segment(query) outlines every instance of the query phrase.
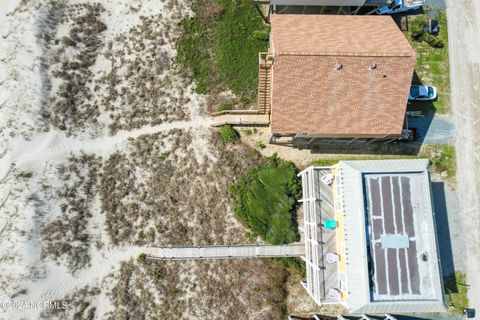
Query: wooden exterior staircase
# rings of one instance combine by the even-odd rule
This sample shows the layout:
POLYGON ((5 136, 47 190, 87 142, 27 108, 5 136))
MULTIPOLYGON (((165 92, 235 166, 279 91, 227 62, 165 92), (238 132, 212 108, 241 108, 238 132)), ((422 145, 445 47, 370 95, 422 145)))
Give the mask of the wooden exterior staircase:
POLYGON ((257 101, 258 113, 263 114, 270 114, 271 104, 271 78, 273 57, 267 53, 259 53, 259 61, 258 84, 258 96, 257 101))
POLYGON ((246 126, 254 125, 255 126, 268 126, 270 122, 271 98, 271 77, 273 60, 273 56, 268 53, 259 53, 258 91, 257 106, 257 110, 227 110, 211 114, 214 121, 212 126, 216 127, 225 125, 246 126))

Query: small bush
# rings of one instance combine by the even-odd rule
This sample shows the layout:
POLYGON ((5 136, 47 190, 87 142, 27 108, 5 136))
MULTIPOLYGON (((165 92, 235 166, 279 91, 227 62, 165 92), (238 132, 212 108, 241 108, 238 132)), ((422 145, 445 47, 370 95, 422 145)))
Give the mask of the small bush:
POLYGON ((232 143, 239 139, 239 135, 238 133, 232 126, 228 125, 225 125, 221 127, 220 131, 220 135, 224 143, 232 143))
POLYGON ((163 161, 166 160, 170 153, 168 152, 166 152, 162 154, 159 158, 159 160, 163 161))
POLYGON ((249 169, 239 182, 235 184, 230 188, 235 201, 235 214, 255 235, 259 235, 266 241, 273 244, 281 244, 293 242, 297 240, 297 235, 295 219, 293 214, 300 194, 300 182, 296 175, 296 171, 294 166, 291 162, 282 160, 275 155, 268 158, 268 162, 260 167, 249 169))
POLYGON ((306 277, 306 265, 304 261, 302 259, 298 258, 291 257, 288 257, 284 258, 279 258, 275 259, 275 263, 279 266, 287 268, 291 275, 292 274, 297 275, 301 277, 306 277))
POLYGON ((422 16, 413 20, 409 28, 412 38, 418 41, 421 41, 422 36, 425 32, 425 30, 428 26, 428 19, 426 16, 422 16))
POLYGON ((253 133, 254 132, 250 129, 244 129, 243 132, 246 136, 251 136, 253 133))
POLYGON ((261 290, 262 289, 258 286, 253 286, 252 289, 253 292, 259 293, 261 290))
POLYGON ((428 43, 431 47, 436 48, 443 48, 444 46, 443 40, 438 37, 436 37, 429 33, 425 33, 422 38, 423 40, 424 41, 428 43))
POLYGON ((224 111, 229 110, 231 106, 230 105, 228 102, 223 102, 218 106, 217 111, 217 112, 221 112, 224 111))
POLYGON ((165 275, 165 273, 163 271, 159 270, 157 270, 155 274, 156 278, 159 280, 160 280, 164 279, 165 275))
POLYGON ((263 143, 264 142, 258 141, 255 143, 255 147, 258 149, 265 149, 266 147, 267 146, 263 143))
POLYGON ((145 253, 140 253, 138 257, 138 261, 142 262, 142 263, 146 261, 146 257, 147 257, 145 253))

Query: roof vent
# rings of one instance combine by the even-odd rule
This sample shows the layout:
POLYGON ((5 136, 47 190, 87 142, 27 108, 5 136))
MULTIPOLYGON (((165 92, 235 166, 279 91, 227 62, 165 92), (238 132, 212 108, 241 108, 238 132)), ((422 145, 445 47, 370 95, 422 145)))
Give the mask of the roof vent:
POLYGON ((370 65, 370 70, 375 70, 377 68, 377 64, 373 63, 371 64, 370 65))
POLYGON ((383 78, 387 78, 387 74, 383 74, 383 78))
POLYGON ((343 65, 339 63, 338 62, 335 66, 336 71, 337 70, 341 70, 343 67, 343 65))

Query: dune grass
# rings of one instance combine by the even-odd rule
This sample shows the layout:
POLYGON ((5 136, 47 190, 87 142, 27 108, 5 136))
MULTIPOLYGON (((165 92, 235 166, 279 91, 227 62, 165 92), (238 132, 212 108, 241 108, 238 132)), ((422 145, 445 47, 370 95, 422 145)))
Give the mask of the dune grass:
POLYGON ((256 97, 258 74, 258 53, 267 50, 268 43, 265 38, 256 36, 266 30, 261 18, 255 9, 250 0, 196 0, 192 8, 195 14, 193 18, 186 19, 181 23, 182 35, 177 42, 178 57, 177 61, 191 69, 197 86, 196 89, 198 93, 205 93, 216 92, 228 89, 240 97, 244 103, 252 103, 256 97))
POLYGON ((239 219, 249 228, 251 232, 262 237, 266 241, 272 244, 281 244, 295 242, 298 238, 298 234, 296 230, 294 211, 301 192, 300 182, 296 174, 296 170, 294 166, 291 162, 282 160, 275 155, 268 158, 268 162, 256 168, 249 169, 243 177, 230 188, 235 201, 235 215, 239 219))

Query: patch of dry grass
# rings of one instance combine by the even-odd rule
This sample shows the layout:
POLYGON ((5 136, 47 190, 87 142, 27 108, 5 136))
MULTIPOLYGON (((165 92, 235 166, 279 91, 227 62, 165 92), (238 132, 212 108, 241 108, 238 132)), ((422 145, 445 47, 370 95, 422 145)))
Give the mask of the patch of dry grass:
POLYGON ((225 146, 215 133, 210 136, 211 142, 223 151, 217 153, 219 158, 215 163, 206 158, 201 162, 195 157, 195 152, 189 142, 194 138, 192 132, 173 130, 166 133, 160 133, 152 135, 145 135, 131 141, 128 153, 115 153, 106 160, 101 175, 99 188, 103 211, 106 215, 107 229, 114 243, 157 244, 210 244, 237 243, 244 240, 242 227, 233 217, 231 200, 228 195, 228 185, 249 167, 262 162, 258 154, 241 144, 225 146))
POLYGON ((87 229, 89 219, 92 215, 91 210, 91 204, 96 192, 97 172, 100 166, 101 162, 99 158, 92 155, 80 154, 69 158, 68 163, 57 168, 59 177, 62 182, 61 187, 53 189, 53 198, 60 208, 61 214, 52 221, 43 226, 42 233, 42 257, 48 257, 58 262, 65 258, 69 269, 74 272, 88 265, 90 261, 89 251, 91 239, 87 229))
POLYGON ((110 294, 115 306, 115 311, 110 315, 110 319, 129 319, 141 314, 147 318, 185 319, 280 319, 284 317, 285 307, 284 303, 285 293, 284 282, 287 276, 287 271, 268 260, 230 260, 226 261, 169 262, 167 261, 142 263, 134 262, 123 263, 118 275, 119 281, 110 294))
POLYGON ((97 308, 92 302, 100 293, 101 289, 97 287, 92 287, 86 286, 79 289, 65 297, 56 301, 58 308, 53 308, 47 309, 41 313, 40 318, 43 319, 63 319, 76 320, 95 319, 95 316, 97 308), (68 308, 62 308, 62 303, 67 303, 68 308))
POLYGON ((111 63, 112 67, 109 72, 95 81, 95 90, 99 92, 100 102, 104 109, 110 114, 111 122, 109 126, 110 132, 114 133, 121 129, 129 129, 138 128, 144 125, 154 125, 166 122, 189 119, 184 106, 190 102, 190 93, 186 88, 191 82, 186 71, 181 71, 176 68, 173 63, 169 45, 176 36, 177 30, 175 19, 180 19, 180 13, 173 7, 172 17, 162 16, 162 14, 148 17, 141 17, 141 24, 130 29, 128 33, 119 35, 115 40, 108 43, 104 55, 111 63))
POLYGON ((59 11, 59 25, 65 25, 68 29, 68 35, 61 37, 59 47, 52 50, 49 63, 51 76, 59 83, 58 87, 53 89, 50 96, 51 110, 50 120, 53 126, 66 131, 70 134, 78 131, 88 124, 95 125, 101 110, 92 101, 93 92, 88 84, 93 76, 91 68, 95 63, 99 50, 103 45, 102 33, 107 27, 101 20, 100 16, 105 10, 101 4, 75 4, 66 7, 59 11))

